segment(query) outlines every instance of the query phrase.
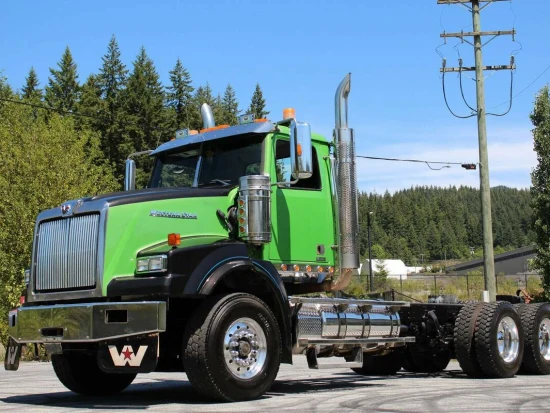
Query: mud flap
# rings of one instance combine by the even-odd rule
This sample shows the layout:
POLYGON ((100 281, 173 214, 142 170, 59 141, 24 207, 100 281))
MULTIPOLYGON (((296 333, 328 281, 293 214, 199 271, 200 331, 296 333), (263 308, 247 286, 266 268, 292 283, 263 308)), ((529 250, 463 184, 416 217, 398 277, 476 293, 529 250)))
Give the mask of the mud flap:
POLYGON ((97 354, 98 360, 98 364, 101 370, 107 373, 146 373, 154 371, 157 365, 159 346, 159 337, 156 333, 152 335, 126 338, 102 343, 99 345, 97 354))
POLYGON ((6 347, 6 351, 4 363, 5 370, 14 371, 18 370, 21 354, 22 345, 15 342, 10 336, 6 347))

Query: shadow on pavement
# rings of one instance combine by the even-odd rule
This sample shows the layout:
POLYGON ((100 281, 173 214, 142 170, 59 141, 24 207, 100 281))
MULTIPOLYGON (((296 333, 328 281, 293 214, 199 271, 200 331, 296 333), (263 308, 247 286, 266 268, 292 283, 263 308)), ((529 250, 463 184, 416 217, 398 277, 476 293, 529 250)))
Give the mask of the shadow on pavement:
MULTIPOLYGON (((152 382, 133 384, 125 391, 117 395, 108 397, 96 397, 82 396, 68 391, 64 392, 11 396, 0 399, 4 403, 34 406, 69 408, 82 408, 103 410, 120 409, 145 409, 152 405, 169 404, 212 404, 216 403, 200 395, 193 390, 189 382, 176 380, 156 380, 152 382)), ((267 399, 272 397, 283 396, 287 394, 304 394, 348 390, 371 387, 380 387, 384 384, 370 384, 371 378, 354 375, 349 377, 330 377, 295 380, 276 381, 270 390, 263 398, 267 399)))

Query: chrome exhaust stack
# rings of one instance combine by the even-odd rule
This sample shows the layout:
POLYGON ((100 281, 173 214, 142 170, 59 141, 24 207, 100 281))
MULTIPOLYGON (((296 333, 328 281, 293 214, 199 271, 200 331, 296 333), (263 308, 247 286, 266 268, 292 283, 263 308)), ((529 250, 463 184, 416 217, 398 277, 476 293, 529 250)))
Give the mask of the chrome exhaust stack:
POLYGON ((211 108, 207 103, 203 103, 201 107, 201 116, 203 121, 203 125, 204 129, 206 129, 211 128, 215 126, 215 122, 213 112, 211 108))
POLYGON ((358 236, 359 237, 356 164, 355 159, 354 136, 353 129, 348 128, 348 98, 351 82, 351 74, 347 74, 338 87, 335 96, 335 119, 334 140, 336 155, 336 191, 338 210, 339 242, 339 264, 340 276, 331 283, 331 290, 340 290, 345 288, 351 280, 353 270, 359 268, 360 260, 358 236))

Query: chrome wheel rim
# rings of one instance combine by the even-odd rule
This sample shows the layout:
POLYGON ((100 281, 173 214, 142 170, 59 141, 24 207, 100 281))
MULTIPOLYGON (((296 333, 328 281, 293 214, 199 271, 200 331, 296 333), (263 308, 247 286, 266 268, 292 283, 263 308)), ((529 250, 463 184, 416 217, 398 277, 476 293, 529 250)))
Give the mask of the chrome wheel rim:
POLYGON ((539 348, 541 355, 546 361, 550 361, 550 318, 544 318, 539 325, 538 333, 539 343, 539 348))
POLYGON ((497 339, 499 355, 506 363, 510 363, 516 360, 519 354, 519 335, 518 328, 514 320, 510 317, 505 317, 498 323, 497 335, 497 339))
POLYGON ((226 366, 233 376, 240 379, 251 379, 258 375, 262 370, 267 358, 267 338, 262 328, 255 320, 245 317, 238 319, 231 323, 226 332, 224 338, 223 349, 226 366))

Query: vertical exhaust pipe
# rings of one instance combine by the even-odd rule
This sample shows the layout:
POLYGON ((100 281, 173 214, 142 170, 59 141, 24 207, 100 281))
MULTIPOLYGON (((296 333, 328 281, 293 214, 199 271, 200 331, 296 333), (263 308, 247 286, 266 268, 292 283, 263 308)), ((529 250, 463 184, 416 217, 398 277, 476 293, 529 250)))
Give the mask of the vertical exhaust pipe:
POLYGON ((358 220, 357 180, 355 159, 354 136, 353 130, 348 127, 348 99, 351 83, 351 74, 347 74, 338 87, 335 96, 335 121, 334 140, 336 151, 336 189, 338 209, 339 239, 339 260, 340 276, 331 283, 331 290, 340 290, 345 288, 351 280, 353 270, 359 268, 359 260, 360 262, 358 235, 359 235, 358 220))
POLYGON ((203 103, 201 107, 201 115, 203 122, 203 127, 204 129, 211 128, 215 126, 215 122, 212 110, 208 104, 207 103, 203 103))

